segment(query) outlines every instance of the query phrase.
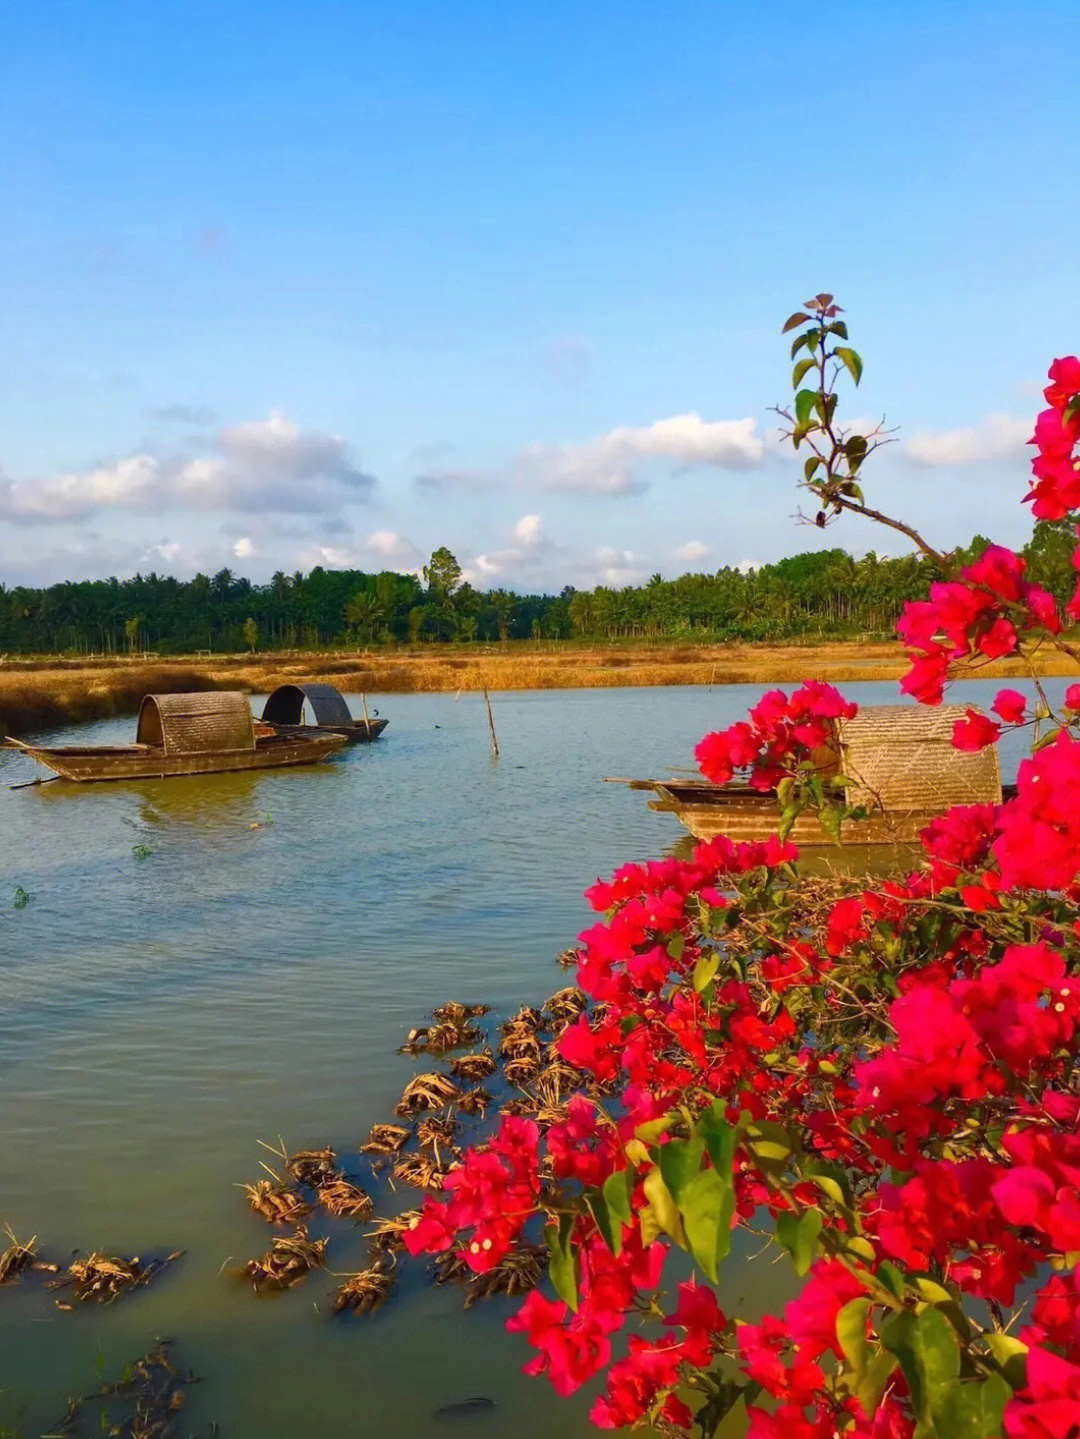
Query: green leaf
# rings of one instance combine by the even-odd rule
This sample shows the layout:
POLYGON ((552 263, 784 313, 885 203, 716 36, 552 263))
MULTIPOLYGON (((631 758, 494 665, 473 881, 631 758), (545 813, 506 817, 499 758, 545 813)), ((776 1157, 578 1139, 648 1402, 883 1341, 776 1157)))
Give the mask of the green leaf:
POLYGON ((842 321, 835 321, 826 327, 827 333, 833 334, 845 340, 848 338, 848 333, 846 323, 842 321))
POLYGON ((687 1247, 686 1237, 676 1204, 666 1184, 659 1168, 655 1168, 647 1175, 643 1186, 650 1210, 660 1231, 667 1233, 682 1249, 687 1247))
POLYGON ((545 1227, 545 1235, 550 1253, 549 1271, 554 1288, 571 1310, 576 1311, 578 1306, 577 1259, 569 1244, 574 1222, 573 1214, 563 1214, 557 1227, 553 1224, 545 1227))
POLYGON ((800 324, 806 322, 810 321, 811 317, 805 313, 801 311, 794 313, 788 318, 783 327, 781 333, 786 333, 800 324))
POLYGON ((802 379, 808 372, 814 368, 815 362, 812 357, 807 357, 798 362, 794 367, 792 377, 792 388, 797 389, 802 379))
POLYGON ((817 454, 808 458, 804 464, 804 478, 808 483, 812 478, 817 468, 824 464, 823 458, 817 454))
POLYGON ((622 1224, 616 1221, 602 1195, 594 1191, 585 1193, 585 1202, 608 1249, 616 1257, 620 1254, 622 1245, 622 1224))
POLYGON ((1013 1389, 1024 1388, 1026 1381, 1026 1361, 1029 1347, 1011 1335, 993 1331, 984 1333, 983 1337, 1006 1379, 1013 1389))
POLYGON ((731 1223, 735 1210, 735 1191, 729 1177, 727 1181, 713 1168, 706 1168, 698 1173, 684 1188, 680 1197, 679 1209, 691 1254, 712 1283, 719 1283, 718 1265, 729 1254, 731 1239, 731 1223))
POLYGON ((797 337, 793 342, 791 349, 791 358, 793 361, 795 356, 802 347, 808 344, 810 334, 815 332, 809 331, 797 337))
POLYGON ((1004 1407, 1012 1392, 1000 1375, 993 1375, 983 1383, 968 1383, 957 1385, 943 1395, 934 1412, 934 1428, 940 1439, 985 1439, 989 1436, 1001 1434, 1004 1407))
POLYGON ((818 814, 819 823, 826 834, 836 845, 841 844, 841 823, 842 815, 841 811, 832 806, 826 806, 818 814))
POLYGON ((895 1298, 902 1299, 905 1291, 905 1278, 903 1272, 888 1260, 880 1262, 875 1276, 895 1298))
POLYGON ((691 1179, 700 1173, 705 1150, 704 1140, 697 1138, 687 1140, 673 1140, 659 1147, 658 1154, 658 1164, 665 1184, 675 1201, 679 1202, 682 1192, 691 1179))
POLYGON ((874 1352, 855 1388, 855 1393, 867 1418, 873 1418, 890 1379, 898 1364, 895 1356, 888 1351, 882 1349, 874 1352))
POLYGON ((742 1125, 732 1125, 726 1120, 723 1101, 717 1099, 699 1118, 695 1127, 695 1134, 701 1138, 715 1168, 724 1180, 729 1180, 732 1173, 734 1155, 742 1125))
POLYGON ((614 1171, 605 1181, 602 1187, 603 1197, 613 1218, 622 1223, 629 1223, 632 1216, 631 1198, 634 1185, 634 1174, 632 1169, 628 1168, 614 1171))
POLYGON ((778 830, 778 838, 782 844, 786 841, 800 813, 800 805, 792 803, 782 809, 778 830))
POLYGON ((711 982, 719 969, 721 960, 718 952, 713 952, 700 955, 695 967, 692 982, 694 990, 699 993, 703 992, 711 982))
POLYGON ((843 1306, 837 1315, 836 1326, 836 1338, 858 1381, 864 1371, 870 1355, 870 1348, 867 1336, 867 1319, 873 1303, 869 1298, 863 1297, 852 1300, 843 1306))
POLYGON ((635 1128, 634 1134, 636 1138, 647 1144, 654 1144, 679 1118, 677 1111, 670 1111, 665 1115, 643 1123, 635 1128))
POLYGON ((841 360, 850 373, 856 385, 860 382, 863 370, 863 362, 856 351, 848 347, 838 345, 834 352, 835 356, 841 360))
POLYGON ((943 1409, 947 1394, 955 1385, 959 1375, 960 1353, 956 1333, 939 1309, 928 1307, 917 1314, 908 1309, 889 1315, 881 1327, 881 1338, 885 1347, 897 1357, 908 1383, 914 1410, 921 1423, 932 1428, 935 1412, 943 1409))
POLYGON ((681 958, 685 948, 685 937, 680 931, 672 937, 667 946, 667 952, 671 958, 677 961, 681 958))
POLYGON ((823 1227, 823 1216, 817 1208, 805 1210, 800 1216, 786 1211, 778 1215, 776 1223, 776 1239, 791 1254, 798 1276, 806 1274, 816 1254, 818 1237, 823 1227))
POLYGON ((804 426, 812 417, 818 397, 818 391, 807 389, 803 389, 798 391, 795 397, 795 412, 797 423, 804 426))

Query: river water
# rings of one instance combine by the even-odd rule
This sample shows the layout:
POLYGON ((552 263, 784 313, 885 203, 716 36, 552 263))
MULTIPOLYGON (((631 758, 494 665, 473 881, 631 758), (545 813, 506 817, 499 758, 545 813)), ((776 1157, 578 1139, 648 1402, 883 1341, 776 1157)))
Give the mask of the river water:
MULTIPOLYGON (((553 958, 590 919, 580 891, 623 861, 665 853, 684 833, 671 816, 650 812, 645 795, 601 782, 606 775, 657 775, 689 767, 700 734, 740 717, 761 691, 757 686, 505 693, 492 698, 501 756, 492 758, 482 700, 475 694, 371 697, 391 725, 382 739, 311 770, 110 785, 9 789, 39 772, 26 757, 0 750, 0 1221, 56 1259, 92 1249, 127 1254, 187 1253, 148 1288, 110 1307, 63 1312, 37 1281, 0 1289, 0 1421, 26 1439, 55 1427, 71 1394, 88 1393, 163 1336, 203 1381, 190 1391, 182 1433, 204 1433, 215 1420, 226 1439, 288 1439, 300 1435, 436 1437, 449 1431, 437 1408, 479 1395, 494 1402, 453 1427, 476 1435, 583 1436, 591 1390, 568 1401, 518 1372, 527 1349, 501 1326, 518 1301, 495 1300, 462 1314, 460 1291, 407 1281, 375 1316, 329 1318, 333 1275, 317 1271, 283 1296, 258 1299, 228 1271, 266 1248, 271 1231, 250 1213, 238 1184, 262 1177, 260 1140, 294 1149, 330 1143, 364 1183, 357 1147, 374 1121, 387 1118, 418 1062, 395 1053, 411 1026, 443 999, 483 1000, 505 1014, 570 982, 553 958), (32 897, 16 908, 16 886, 32 897)), ((784 1262, 733 1270, 720 1302, 746 1314, 781 1303, 790 1278, 784 1262)), ((335 1220, 312 1230, 331 1234, 328 1270, 343 1274, 364 1267, 363 1230, 335 1220)), ((117 743, 133 737, 133 719, 80 726, 51 737, 64 742, 117 743)), ((844 691, 863 704, 896 702, 895 685, 847 684, 844 691)), ((970 684, 954 696, 989 703, 996 685, 970 684)))

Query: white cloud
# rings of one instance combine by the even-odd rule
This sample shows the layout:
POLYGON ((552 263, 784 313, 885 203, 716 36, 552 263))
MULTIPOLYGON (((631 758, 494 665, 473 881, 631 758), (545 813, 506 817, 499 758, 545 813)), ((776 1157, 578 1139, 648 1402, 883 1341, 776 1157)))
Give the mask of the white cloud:
POLYGON ((709 546, 698 540, 693 540, 675 548, 673 554, 676 559, 688 564, 698 564, 708 556, 710 552, 709 546))
POLYGON ((765 442, 757 433, 756 419, 705 421, 698 414, 692 413, 660 420, 649 426, 617 428, 582 444, 553 447, 535 446, 521 454, 513 467, 519 482, 539 484, 542 488, 612 495, 638 494, 649 486, 641 468, 651 460, 668 461, 683 469, 707 466, 742 471, 760 466, 765 456, 765 442))
POLYGON ((986 416, 975 425, 948 431, 917 431, 902 444, 902 452, 918 464, 929 467, 961 465, 1021 457, 1032 430, 1032 420, 995 412, 986 416))
POLYGON ((541 518, 538 514, 529 514, 522 517, 512 529, 513 542, 505 548, 480 553, 465 560, 462 564, 462 575, 464 581, 478 588, 498 584, 507 579, 515 580, 524 573, 535 582, 537 567, 543 557, 556 548, 544 533, 541 518))
POLYGON ((82 521, 95 512, 110 510, 160 512, 169 509, 253 512, 330 513, 368 497, 375 481, 350 465, 344 440, 334 435, 303 431, 280 412, 272 411, 266 420, 221 429, 212 454, 177 459, 148 454, 132 455, 109 466, 18 483, 0 476, 0 517, 28 523, 82 521))
POLYGON ((741 471, 758 468, 765 460, 766 441, 757 431, 756 419, 706 421, 694 412, 638 427, 622 426, 580 444, 531 446, 517 453, 503 472, 462 469, 429 470, 415 477, 414 483, 421 488, 445 491, 516 487, 523 490, 548 490, 617 496, 642 493, 650 483, 643 472, 650 463, 666 462, 680 470, 706 466, 741 471))
POLYGON ((419 574, 423 562, 423 555, 416 545, 405 537, 393 531, 375 531, 365 540, 356 545, 348 547, 323 543, 310 545, 294 556, 293 562, 303 568, 319 565, 336 569, 385 570, 419 574))
POLYGON ((256 554, 255 546, 251 538, 247 536, 243 536, 238 539, 233 546, 233 555, 239 560, 245 560, 250 558, 256 554))
POLYGON ((545 543, 542 527, 541 517, 536 514, 530 514, 522 517, 514 527, 514 535, 525 549, 536 549, 545 543))

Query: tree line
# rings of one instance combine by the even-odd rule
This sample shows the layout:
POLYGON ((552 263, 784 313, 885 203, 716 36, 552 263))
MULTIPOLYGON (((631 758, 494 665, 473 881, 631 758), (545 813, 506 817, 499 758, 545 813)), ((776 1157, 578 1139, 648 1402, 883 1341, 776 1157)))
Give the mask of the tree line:
MULTIPOLYGON (((155 574, 56 584, 45 588, 0 585, 0 654, 237 651, 242 649, 307 648, 534 639, 752 641, 891 634, 905 599, 925 597, 933 575, 933 565, 917 554, 885 559, 871 552, 857 559, 841 549, 804 553, 753 569, 729 568, 667 580, 655 573, 644 585, 583 590, 566 587, 558 594, 518 594, 505 589, 481 591, 462 581, 460 566, 447 548, 435 550, 422 575, 315 568, 308 573, 276 573, 266 585, 256 585, 226 569, 186 581, 155 574)), ((1070 560, 1075 541, 1066 527, 1044 525, 1023 552, 1031 576, 1063 600, 1071 595, 1075 577, 1070 560)), ((979 537, 953 555, 959 564, 975 555, 989 542, 979 537)))

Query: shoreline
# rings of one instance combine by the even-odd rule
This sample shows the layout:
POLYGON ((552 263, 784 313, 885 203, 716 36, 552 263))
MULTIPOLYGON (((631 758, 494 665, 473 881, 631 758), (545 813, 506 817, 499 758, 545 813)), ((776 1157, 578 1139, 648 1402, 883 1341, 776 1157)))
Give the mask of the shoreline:
MULTIPOLYGON (((694 646, 678 642, 599 645, 550 641, 318 653, 292 652, 168 658, 129 657, 81 660, 61 656, 0 662, 0 733, 14 734, 136 712, 144 693, 223 689, 265 692, 281 683, 300 680, 332 682, 345 692, 376 694, 435 693, 687 685, 698 686, 737 684, 784 685, 812 677, 834 683, 899 680, 909 665, 902 646, 890 641, 841 641, 813 644, 717 644, 694 646)), ((1006 659, 968 668, 965 678, 1020 679, 1030 673, 1025 663, 1006 659)), ((1038 666, 1039 676, 1073 676, 1077 671, 1067 657, 1051 651, 1038 666)))

